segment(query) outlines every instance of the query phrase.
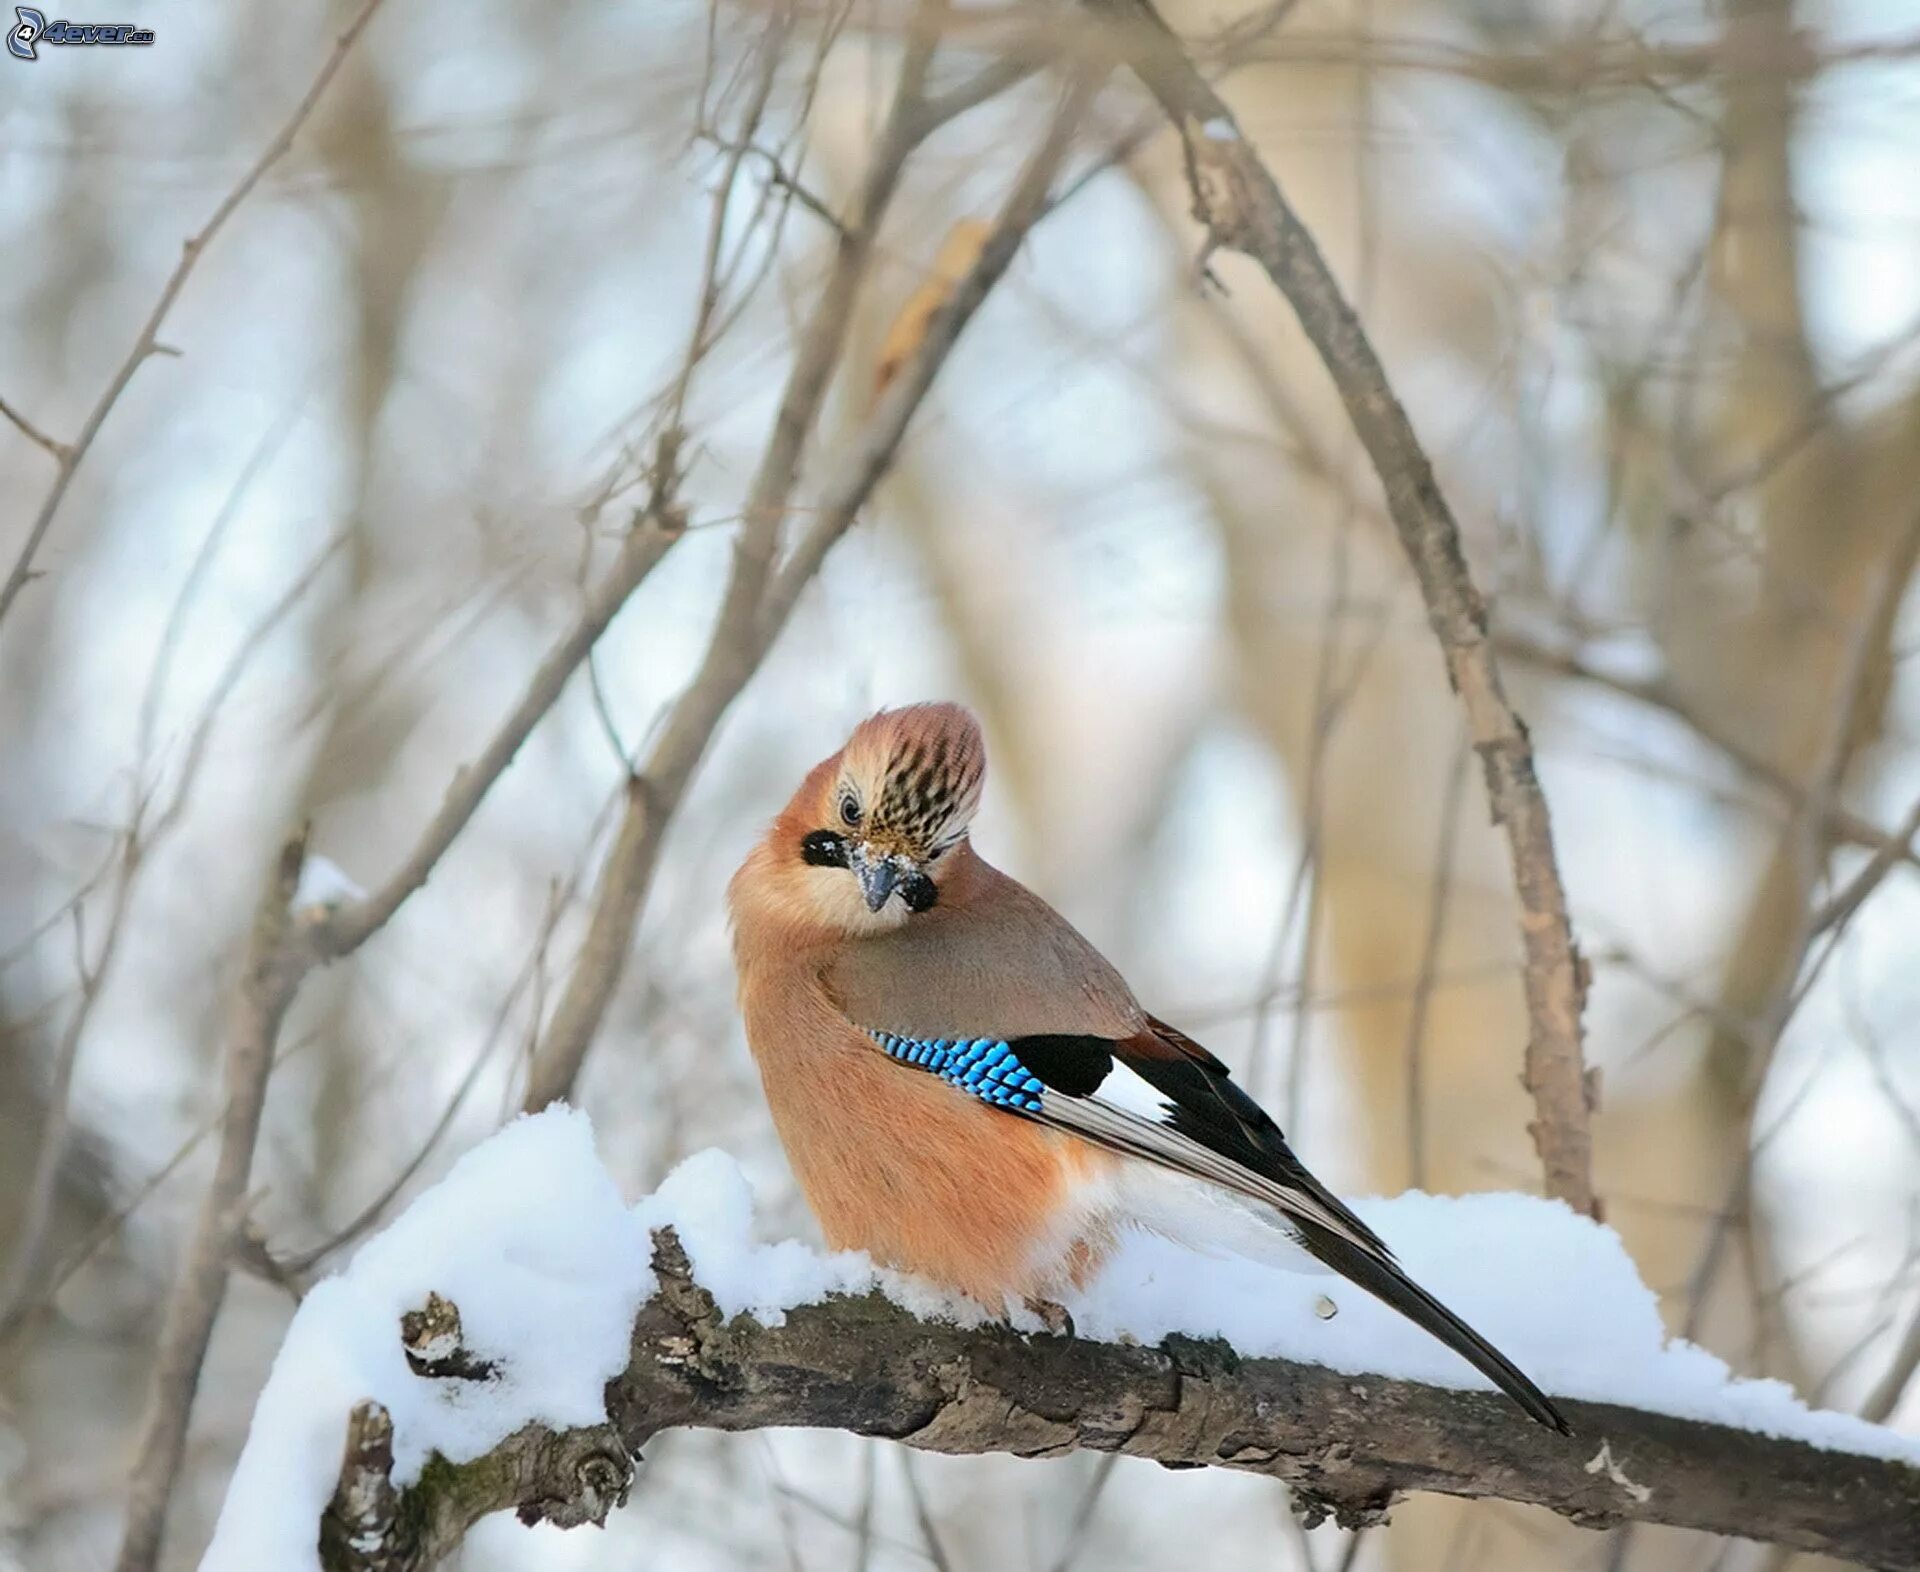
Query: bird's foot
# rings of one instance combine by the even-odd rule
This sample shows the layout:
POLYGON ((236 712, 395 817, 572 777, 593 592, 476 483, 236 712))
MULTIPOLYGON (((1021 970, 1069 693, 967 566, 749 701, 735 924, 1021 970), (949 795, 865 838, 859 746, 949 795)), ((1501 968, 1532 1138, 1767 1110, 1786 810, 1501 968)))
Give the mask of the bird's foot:
POLYGON ((1074 1324, 1071 1316, 1064 1306, 1056 1302, 1035 1296, 1027 1296, 1024 1301, 1025 1307, 1041 1321, 1051 1335, 1071 1337, 1075 1334, 1074 1324))

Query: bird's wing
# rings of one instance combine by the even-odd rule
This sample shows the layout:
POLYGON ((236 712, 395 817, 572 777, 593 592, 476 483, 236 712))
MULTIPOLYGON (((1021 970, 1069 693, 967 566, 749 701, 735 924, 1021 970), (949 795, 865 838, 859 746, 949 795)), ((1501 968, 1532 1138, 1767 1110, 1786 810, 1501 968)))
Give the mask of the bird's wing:
POLYGON ((969 851, 963 900, 946 901, 891 933, 848 945, 828 966, 822 981, 844 1015, 894 1055, 993 1101, 1010 1075, 1026 1089, 1022 1098, 1004 1096, 999 1105, 1104 1145, 1220 1185, 1275 1206, 1285 1218, 1311 1222, 1352 1245, 1391 1258, 1382 1242, 1298 1163, 1273 1121, 1230 1078, 1224 1065, 1199 1044, 1144 1012, 1111 964, 1052 907, 969 851))
POLYGON ((926 1036, 857 1023, 890 1057, 929 1073, 990 1105, 1269 1204, 1308 1252, 1457 1351, 1511 1397, 1532 1419, 1564 1433, 1570 1429, 1562 1413, 1521 1370, 1404 1271, 1380 1237, 1305 1170, 1270 1117, 1233 1081, 1221 1061, 1185 1035, 1148 1015, 1140 1029, 1120 1039, 1082 1033, 1033 1033, 1009 1036, 926 1036))
POLYGON ((962 849, 967 861, 936 906, 887 935, 851 943, 822 970, 822 983, 845 1016, 889 1055, 1013 1115, 1045 1123, 1106 1147, 1267 1203, 1312 1255, 1457 1350, 1539 1422, 1565 1431, 1567 1422, 1521 1371, 1405 1273, 1383 1241, 1303 1167, 1275 1124, 1206 1048, 1144 1012, 1110 964, 1047 903, 962 849))
POLYGON ((1275 1207, 1289 1224, 1311 1224, 1350 1246, 1393 1262, 1387 1246, 1298 1162, 1271 1118, 1232 1081, 1223 1063, 1186 1036, 1148 1016, 1143 1027, 1121 1039, 1082 1033, 934 1037, 855 1021, 887 1053, 999 1108, 1073 1133, 1100 1145, 1232 1190, 1275 1207))

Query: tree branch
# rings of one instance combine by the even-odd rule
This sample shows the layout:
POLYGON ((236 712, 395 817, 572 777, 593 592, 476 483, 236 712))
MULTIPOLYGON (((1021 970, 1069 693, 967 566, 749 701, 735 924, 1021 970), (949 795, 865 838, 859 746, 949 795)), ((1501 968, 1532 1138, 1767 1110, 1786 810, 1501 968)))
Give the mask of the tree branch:
POLYGON ((587 593, 577 616, 535 669, 520 699, 477 759, 457 770, 442 803, 404 863, 375 894, 332 915, 314 935, 315 946, 326 957, 350 954, 382 927, 427 879, 541 719, 548 713, 573 674, 610 623, 684 531, 684 516, 671 498, 673 441, 662 444, 663 473, 657 473, 654 497, 622 541, 616 560, 587 593))
POLYGON ((1424 451, 1361 324, 1312 238, 1222 101, 1148 0, 1085 0, 1091 11, 1115 20, 1117 47, 1181 136, 1196 219, 1207 229, 1207 248, 1239 250, 1257 262, 1289 303, 1325 366, 1382 484, 1390 516, 1413 570, 1482 763, 1491 815, 1506 831, 1521 911, 1525 987, 1530 1027, 1523 1079, 1537 1110, 1530 1129, 1541 1159, 1548 1193, 1591 1215, 1598 1209, 1591 1178, 1590 1086, 1584 1069, 1581 1020, 1588 976, 1573 937, 1548 814, 1526 728, 1504 693, 1484 606, 1466 561, 1457 525, 1424 451))
MULTIPOLYGON (((1662 712, 1690 730, 1693 735, 1796 812, 1805 811, 1808 793, 1796 780, 1687 699, 1667 679, 1627 677, 1598 668, 1577 651, 1554 646, 1518 631, 1502 630, 1494 640, 1501 655, 1542 672, 1586 683, 1662 712)), ((1896 836, 1835 801, 1821 806, 1828 835, 1920 867, 1920 852, 1896 836)))
POLYGON ((245 1223, 246 1197, 280 1026, 310 970, 357 950, 421 886, 614 615, 681 533, 679 515, 668 491, 673 477, 668 440, 652 501, 634 522, 615 563, 587 595, 585 605, 536 670, 525 692, 475 764, 460 771, 412 855, 375 896, 338 912, 328 907, 290 911, 305 851, 304 833, 287 843, 256 917, 226 1059, 226 1099, 219 1155, 162 1328, 143 1430, 130 1477, 128 1518, 116 1572, 148 1572, 157 1564, 168 1503, 181 1463, 201 1368, 225 1292, 227 1270, 245 1223))
POLYGON ((1567 1402, 1578 1437, 1562 1440, 1525 1423, 1493 1392, 1450 1390, 1275 1360, 1241 1360, 1223 1343, 1173 1337, 1154 1349, 924 1322, 877 1294, 791 1310, 780 1328, 721 1317, 670 1229, 653 1235, 658 1287, 635 1321, 628 1368, 607 1385, 608 1423, 575 1432, 528 1426, 469 1464, 432 1459, 415 1485, 392 1495, 389 1442, 377 1403, 355 1408, 338 1491, 326 1515, 321 1557, 328 1572, 419 1572, 449 1555, 479 1516, 513 1508, 525 1522, 598 1523, 625 1497, 640 1448, 665 1429, 833 1428, 949 1454, 1055 1456, 1082 1449, 1154 1459, 1169 1466, 1223 1466, 1284 1479, 1310 1523, 1330 1517, 1352 1528, 1382 1521, 1394 1497, 1411 1489, 1538 1504, 1595 1529, 1628 1520, 1671 1524, 1832 1554, 1884 1568, 1920 1567, 1920 1470, 1898 1463, 1612 1405, 1567 1402))
POLYGON ((289 149, 382 1, 363 0, 285 123, 215 209, 201 229, 183 243, 181 255, 129 351, 86 418, 72 444, 62 444, 43 434, 9 408, 8 419, 56 458, 56 473, 17 557, 0 588, 0 621, 4 619, 16 596, 33 575, 31 566, 77 471, 103 425, 140 366, 153 354, 178 352, 162 348, 157 335, 187 281, 212 240, 289 149))
POLYGON ((157 1564, 167 1507, 183 1456, 189 1418, 212 1331, 226 1289, 229 1260, 245 1222, 247 1191, 279 1029, 312 956, 290 908, 305 854, 304 832, 285 843, 256 913, 226 1053, 226 1100, 215 1172, 203 1198, 185 1258, 167 1303, 143 1427, 130 1474, 128 1516, 116 1572, 148 1572, 157 1564))

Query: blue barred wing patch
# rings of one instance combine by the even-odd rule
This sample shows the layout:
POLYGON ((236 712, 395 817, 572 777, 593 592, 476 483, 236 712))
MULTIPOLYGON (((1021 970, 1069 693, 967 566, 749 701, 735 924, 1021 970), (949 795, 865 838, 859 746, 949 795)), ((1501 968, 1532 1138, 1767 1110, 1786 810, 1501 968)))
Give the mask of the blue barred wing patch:
POLYGON ((1044 1083, 1023 1064, 1004 1040, 987 1038, 950 1040, 917 1038, 868 1029, 868 1034, 887 1055, 939 1076, 949 1084, 992 1105, 1027 1113, 1039 1113, 1044 1106, 1044 1083))

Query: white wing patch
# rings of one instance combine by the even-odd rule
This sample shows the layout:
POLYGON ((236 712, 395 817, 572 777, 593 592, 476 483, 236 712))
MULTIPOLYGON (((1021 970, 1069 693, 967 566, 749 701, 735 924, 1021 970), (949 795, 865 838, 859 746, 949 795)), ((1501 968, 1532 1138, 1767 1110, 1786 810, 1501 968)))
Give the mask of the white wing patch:
MULTIPOLYGON (((1089 1100, 1106 1104, 1121 1113, 1159 1125, 1169 1124, 1176 1110, 1174 1103, 1137 1073, 1115 1057, 1111 1068, 1089 1100)), ((1056 1096, 1053 1101, 1065 1100, 1056 1096)))
POLYGON ((958 1090, 1006 1110, 1070 1132, 1105 1147, 1208 1182, 1278 1210, 1284 1217, 1312 1222, 1369 1255, 1391 1263, 1391 1256, 1313 1193, 1266 1176, 1174 1127, 1180 1107, 1114 1054, 1104 1077, 1090 1094, 1074 1096, 1047 1086, 1026 1067, 1005 1039, 932 1039, 861 1028, 889 1056, 939 1076, 958 1090))

